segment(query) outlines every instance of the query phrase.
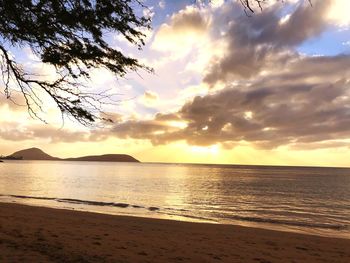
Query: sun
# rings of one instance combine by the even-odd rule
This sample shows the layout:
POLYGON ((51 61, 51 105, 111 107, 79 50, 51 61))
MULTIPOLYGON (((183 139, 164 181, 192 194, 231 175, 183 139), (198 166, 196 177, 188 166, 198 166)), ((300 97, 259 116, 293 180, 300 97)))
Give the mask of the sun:
POLYGON ((215 155, 219 154, 219 146, 215 144, 216 145, 204 146, 191 146, 190 148, 192 152, 196 153, 207 154, 211 154, 215 155))

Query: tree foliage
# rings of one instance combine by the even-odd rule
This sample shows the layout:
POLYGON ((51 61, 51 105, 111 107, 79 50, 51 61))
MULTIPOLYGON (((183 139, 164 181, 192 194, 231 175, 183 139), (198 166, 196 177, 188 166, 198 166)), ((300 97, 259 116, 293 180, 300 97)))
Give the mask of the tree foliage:
POLYGON ((117 32, 125 37, 127 41, 141 49, 144 44, 144 35, 143 30, 150 28, 150 19, 136 14, 137 8, 145 8, 139 0, 6 0, 0 2, 0 58, 2 78, 5 96, 10 99, 16 87, 24 96, 29 113, 34 117, 42 119, 38 113, 42 108, 42 102, 39 93, 43 92, 49 95, 63 114, 71 116, 83 124, 89 124, 100 118, 99 113, 101 104, 106 97, 104 93, 98 94, 83 92, 80 79, 90 77, 90 68, 106 68, 117 76, 122 77, 128 72, 142 69, 151 70, 136 59, 127 56, 115 48, 111 47, 104 37, 106 32, 117 32), (43 62, 54 66, 58 77, 54 80, 49 81, 25 71, 21 65, 14 59, 9 50, 10 46, 15 47, 28 46, 43 62))

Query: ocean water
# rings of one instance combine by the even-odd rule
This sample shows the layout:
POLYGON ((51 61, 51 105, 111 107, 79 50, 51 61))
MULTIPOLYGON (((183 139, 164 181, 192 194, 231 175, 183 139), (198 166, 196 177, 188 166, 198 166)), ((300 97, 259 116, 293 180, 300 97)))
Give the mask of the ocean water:
POLYGON ((43 161, 7 161, 0 164, 0 201, 104 213, 113 214, 228 224, 235 224, 279 230, 299 232, 318 235, 350 238, 350 169, 338 168, 247 166, 203 165, 136 163, 107 163, 85 162, 43 161))

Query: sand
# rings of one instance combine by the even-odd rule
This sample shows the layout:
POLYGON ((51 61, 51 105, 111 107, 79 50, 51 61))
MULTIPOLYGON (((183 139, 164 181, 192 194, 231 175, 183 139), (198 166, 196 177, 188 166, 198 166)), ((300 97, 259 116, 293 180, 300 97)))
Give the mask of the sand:
POLYGON ((350 239, 341 239, 274 231, 229 225, 206 224, 121 216, 116 216, 56 209, 0 203, 0 262, 262 262, 350 262, 350 239))

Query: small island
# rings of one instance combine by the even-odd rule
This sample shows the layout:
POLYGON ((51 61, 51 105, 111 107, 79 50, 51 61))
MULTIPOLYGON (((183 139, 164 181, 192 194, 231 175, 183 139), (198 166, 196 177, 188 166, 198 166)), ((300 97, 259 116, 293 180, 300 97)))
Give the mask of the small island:
POLYGON ((20 156, 15 157, 17 156, 8 155, 10 156, 2 156, 1 154, 0 158, 0 162, 4 162, 1 160, 21 160, 24 158, 20 156))
POLYGON ((71 158, 60 158, 52 156, 46 153, 38 148, 31 148, 19 151, 18 151, 8 156, 0 156, 0 161, 3 160, 40 160, 63 161, 79 161, 102 162, 141 162, 130 155, 124 154, 112 154, 96 155, 79 157, 71 158))

